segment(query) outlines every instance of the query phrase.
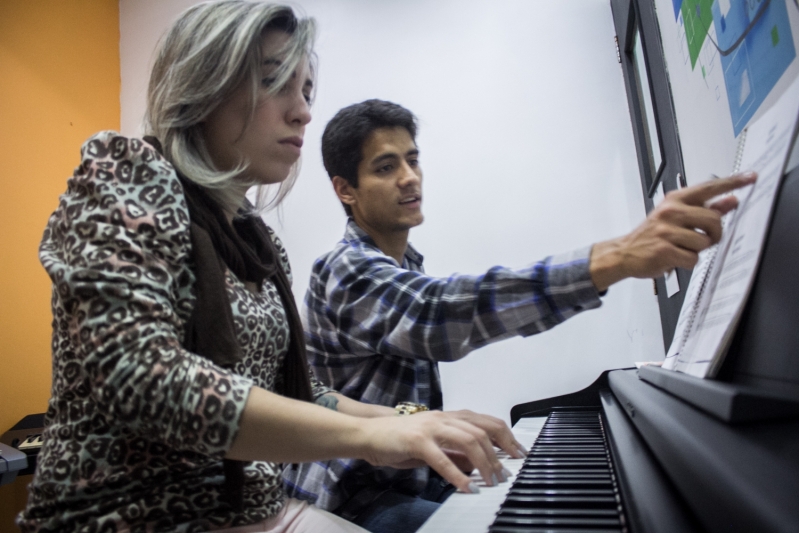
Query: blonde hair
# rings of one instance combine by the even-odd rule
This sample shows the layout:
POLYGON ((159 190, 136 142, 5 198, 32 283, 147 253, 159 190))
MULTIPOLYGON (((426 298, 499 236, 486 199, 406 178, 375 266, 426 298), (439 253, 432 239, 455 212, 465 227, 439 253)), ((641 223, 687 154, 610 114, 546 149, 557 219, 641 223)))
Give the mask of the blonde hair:
MULTIPOLYGON (((313 60, 313 43, 315 36, 315 21, 311 18, 299 18, 289 6, 239 0, 225 0, 195 5, 184 12, 161 39, 151 74, 147 96, 146 131, 160 140, 166 158, 189 179, 207 189, 228 213, 235 214, 241 207, 241 190, 256 184, 242 179, 241 175, 248 163, 243 160, 236 169, 221 172, 215 168, 202 136, 202 123, 214 109, 242 84, 249 82, 251 118, 257 104, 256 97, 261 75, 261 37, 266 29, 280 29, 290 36, 280 53, 282 61, 269 94, 276 94, 290 80, 292 73, 303 59, 313 60)), ((279 205, 293 186, 299 170, 299 160, 271 200, 266 186, 259 186, 255 208, 259 210, 279 205)))

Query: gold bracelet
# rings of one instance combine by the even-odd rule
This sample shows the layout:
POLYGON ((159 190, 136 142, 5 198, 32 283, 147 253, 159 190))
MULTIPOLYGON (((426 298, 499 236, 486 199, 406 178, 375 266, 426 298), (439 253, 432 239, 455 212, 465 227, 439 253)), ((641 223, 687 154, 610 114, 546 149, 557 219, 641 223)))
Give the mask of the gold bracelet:
POLYGON ((429 411, 428 407, 424 405, 411 402, 399 402, 395 407, 395 411, 398 416, 409 415, 415 414, 420 412, 429 411))

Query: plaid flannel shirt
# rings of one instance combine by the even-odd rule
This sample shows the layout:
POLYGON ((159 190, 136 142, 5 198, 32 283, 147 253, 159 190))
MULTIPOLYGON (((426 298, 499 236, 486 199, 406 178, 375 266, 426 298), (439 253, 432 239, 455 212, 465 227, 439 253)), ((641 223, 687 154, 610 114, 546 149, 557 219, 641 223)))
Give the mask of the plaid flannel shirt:
MULTIPOLYGON (((439 410, 443 407, 437 362, 458 360, 476 348, 517 335, 527 336, 550 329, 575 314, 602 305, 588 272, 590 247, 566 254, 551 257, 526 268, 515 270, 497 266, 478 276, 454 275, 444 279, 424 275, 422 256, 409 244, 401 265, 383 253, 362 229, 350 218, 344 236, 337 246, 315 262, 302 311, 309 364, 320 381, 348 397, 367 403, 392 407, 402 400, 420 403, 439 410)), ((289 496, 314 502, 319 507, 352 519, 387 488, 418 495, 428 482, 428 468, 401 470, 372 466, 362 460, 342 459, 288 466, 284 472, 285 487, 289 496)))

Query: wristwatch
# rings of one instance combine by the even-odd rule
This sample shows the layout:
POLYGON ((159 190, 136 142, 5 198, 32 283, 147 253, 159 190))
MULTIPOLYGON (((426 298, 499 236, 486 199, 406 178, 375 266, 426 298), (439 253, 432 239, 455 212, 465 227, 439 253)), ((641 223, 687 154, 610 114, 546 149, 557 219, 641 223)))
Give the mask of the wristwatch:
POLYGON ((427 406, 411 402, 399 402, 395 407, 395 411, 398 416, 415 414, 416 413, 427 411, 429 410, 427 406))

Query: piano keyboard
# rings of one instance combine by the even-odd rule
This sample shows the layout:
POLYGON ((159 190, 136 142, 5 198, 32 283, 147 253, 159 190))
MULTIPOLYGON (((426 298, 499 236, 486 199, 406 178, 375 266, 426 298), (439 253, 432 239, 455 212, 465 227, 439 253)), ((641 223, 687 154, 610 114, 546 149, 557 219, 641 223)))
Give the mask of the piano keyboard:
POLYGON ((556 411, 547 418, 522 418, 513 429, 518 440, 528 448, 535 441, 526 459, 518 461, 506 456, 501 460, 506 468, 515 474, 509 482, 491 488, 480 483, 481 493, 477 495, 456 493, 424 524, 418 533, 435 533, 453 531, 465 533, 484 533, 587 532, 622 532, 626 529, 616 482, 600 416, 597 412, 575 411, 556 411))
POLYGON ((41 449, 43 444, 42 433, 38 433, 27 436, 21 443, 17 444, 17 450, 24 451, 36 449, 41 449))
POLYGON ((599 413, 582 411, 552 412, 544 426, 489 529, 490 533, 553 532, 621 532, 625 530, 620 497, 599 413))

